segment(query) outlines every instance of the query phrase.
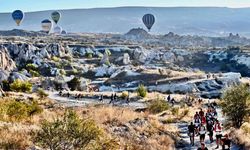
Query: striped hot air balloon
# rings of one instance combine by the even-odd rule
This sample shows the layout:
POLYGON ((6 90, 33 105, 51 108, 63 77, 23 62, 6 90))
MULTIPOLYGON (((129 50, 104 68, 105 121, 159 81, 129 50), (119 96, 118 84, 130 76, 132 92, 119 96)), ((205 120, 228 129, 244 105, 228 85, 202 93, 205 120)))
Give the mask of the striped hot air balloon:
POLYGON ((155 18, 154 15, 150 14, 145 14, 142 19, 143 22, 146 27, 147 27, 148 31, 150 31, 155 22, 155 18))
POLYGON ((16 10, 12 13, 12 17, 15 22, 16 22, 17 26, 19 26, 24 18, 24 13, 20 10, 16 10))
POLYGON ((41 22, 42 27, 42 31, 47 32, 45 33, 49 33, 52 27, 52 21, 48 19, 46 19, 41 22))

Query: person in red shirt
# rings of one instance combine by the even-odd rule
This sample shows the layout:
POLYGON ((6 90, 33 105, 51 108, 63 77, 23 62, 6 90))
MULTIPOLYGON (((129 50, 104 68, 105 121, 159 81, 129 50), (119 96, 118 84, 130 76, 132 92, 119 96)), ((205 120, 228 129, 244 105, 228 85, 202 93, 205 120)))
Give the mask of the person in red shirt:
POLYGON ((204 116, 201 117, 201 122, 202 124, 206 124, 206 117, 204 116))
POLYGON ((220 123, 217 119, 216 122, 214 126, 214 130, 216 134, 216 142, 217 146, 216 149, 220 148, 219 147, 220 142, 221 144, 222 132, 222 128, 220 123))

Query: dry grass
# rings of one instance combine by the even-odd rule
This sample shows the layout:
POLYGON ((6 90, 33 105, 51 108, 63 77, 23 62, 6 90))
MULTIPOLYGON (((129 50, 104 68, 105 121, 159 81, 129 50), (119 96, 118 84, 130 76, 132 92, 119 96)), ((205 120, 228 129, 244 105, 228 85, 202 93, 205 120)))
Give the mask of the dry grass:
POLYGON ((28 148, 28 147, 33 144, 30 141, 30 130, 27 130, 27 128, 20 127, 16 126, 6 125, 0 128, 0 149, 14 149, 23 150, 28 148))
POLYGON ((97 123, 102 124, 103 124, 114 121, 114 120, 122 124, 135 119, 144 117, 144 114, 142 113, 138 113, 133 111, 132 109, 119 107, 103 106, 96 106, 98 107, 91 106, 93 107, 85 108, 79 108, 77 109, 78 113, 80 111, 82 112, 82 116, 85 117, 90 118, 96 121, 97 123))

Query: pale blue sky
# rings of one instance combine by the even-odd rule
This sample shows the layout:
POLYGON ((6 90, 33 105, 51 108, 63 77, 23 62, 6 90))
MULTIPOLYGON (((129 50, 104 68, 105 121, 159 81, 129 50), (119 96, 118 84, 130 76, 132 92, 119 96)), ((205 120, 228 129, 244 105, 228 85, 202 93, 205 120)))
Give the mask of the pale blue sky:
POLYGON ((47 10, 63 9, 84 8, 110 7, 131 6, 149 6, 164 7, 187 6, 208 6, 227 7, 231 7, 235 8, 242 7, 250 7, 250 0, 0 0, 0 12, 11 12, 16 9, 20 9, 26 12, 34 11, 47 10))

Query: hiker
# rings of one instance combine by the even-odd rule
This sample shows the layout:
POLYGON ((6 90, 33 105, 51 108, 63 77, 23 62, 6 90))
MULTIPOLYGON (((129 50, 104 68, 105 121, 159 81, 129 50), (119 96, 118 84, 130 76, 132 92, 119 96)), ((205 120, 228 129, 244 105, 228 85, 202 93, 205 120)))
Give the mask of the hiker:
POLYGON ((116 92, 114 96, 114 101, 117 101, 117 97, 116 92))
POLYGON ((59 91, 59 96, 62 96, 62 90, 59 91))
POLYGON ((221 140, 222 146, 222 150, 230 150, 231 145, 231 141, 228 136, 228 134, 225 134, 223 138, 221 140))
POLYGON ((214 149, 218 149, 219 147, 220 142, 221 144, 222 132, 222 128, 220 123, 217 119, 216 122, 214 126, 214 130, 216 134, 216 141, 217 147, 214 149))
POLYGON ((198 117, 197 119, 197 117, 194 119, 195 131, 198 136, 198 132, 200 125, 201 121, 200 123, 200 118, 198 117))
POLYGON ((68 91, 67 95, 68 99, 70 97, 70 93, 68 91))
POLYGON ((204 116, 204 112, 201 108, 199 112, 200 117, 203 117, 204 116))
POLYGON ((203 123, 202 125, 201 123, 200 129, 199 127, 200 141, 201 143, 204 142, 206 133, 206 128, 203 123))
POLYGON ((103 94, 101 94, 99 98, 99 102, 100 100, 102 103, 103 99, 103 94))
POLYGON ((170 95, 168 95, 167 100, 169 103, 171 99, 170 95))
POLYGON ((110 100, 109 104, 112 104, 110 103, 114 104, 114 95, 112 94, 110 98, 110 100))
POLYGON ((206 118, 207 117, 203 116, 199 118, 201 118, 201 124, 206 124, 206 118))
POLYGON ((192 121, 188 127, 189 134, 188 132, 188 134, 190 138, 190 143, 193 147, 194 145, 194 141, 195 129, 195 125, 193 123, 192 121))
POLYGON ((199 114, 198 113, 197 111, 195 115, 194 114, 194 119, 200 118, 199 114))
POLYGON ((196 150, 208 150, 208 149, 205 145, 205 143, 201 143, 201 147, 196 150))
POLYGON ((172 97, 171 102, 171 103, 173 107, 175 103, 175 99, 173 98, 172 97))
POLYGON ((129 92, 126 100, 127 105, 129 105, 130 99, 129 92))
POLYGON ((210 119, 207 123, 207 131, 209 132, 208 136, 209 134, 210 143, 213 143, 213 129, 214 131, 213 126, 213 121, 211 120, 210 119))

